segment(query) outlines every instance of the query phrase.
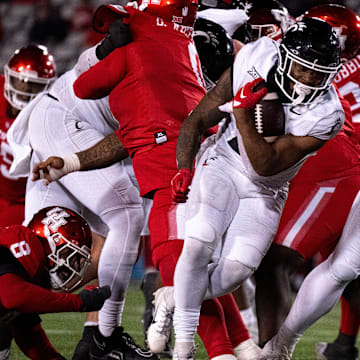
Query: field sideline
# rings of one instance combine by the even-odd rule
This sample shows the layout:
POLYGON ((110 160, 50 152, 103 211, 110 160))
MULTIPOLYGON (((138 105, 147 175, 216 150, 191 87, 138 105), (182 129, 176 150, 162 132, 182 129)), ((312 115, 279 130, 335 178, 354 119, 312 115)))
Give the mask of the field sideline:
MULTIPOLYGON (((85 315, 76 313, 64 313, 60 314, 48 314, 42 316, 43 321, 43 325, 49 336, 50 340, 59 352, 69 360, 71 359, 75 347, 81 336, 85 315)), ((339 304, 334 310, 318 322, 305 333, 297 347, 292 360, 316 360, 314 349, 315 344, 320 341, 328 341, 332 340, 337 336, 340 312, 339 304)), ((139 283, 133 283, 129 289, 123 318, 123 322, 126 332, 130 333, 138 344, 143 344, 143 330, 141 321, 144 303, 143 296, 141 292, 139 283)), ((23 360, 28 359, 17 349, 16 345, 12 345, 10 360, 23 360)), ((198 337, 197 342, 199 346, 196 355, 196 360, 204 360, 208 358, 199 338, 198 337)))

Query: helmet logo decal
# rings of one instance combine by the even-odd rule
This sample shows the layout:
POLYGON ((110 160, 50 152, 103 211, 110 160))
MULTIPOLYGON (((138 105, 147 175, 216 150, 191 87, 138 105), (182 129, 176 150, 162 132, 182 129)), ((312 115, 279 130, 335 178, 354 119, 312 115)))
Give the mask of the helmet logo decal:
POLYGON ((67 212, 60 208, 56 208, 52 209, 46 213, 46 216, 41 222, 48 227, 51 231, 55 232, 59 229, 58 228, 66 224, 67 222, 66 217, 67 217, 71 216, 67 212))
POLYGON ((346 49, 345 48, 346 41, 347 39, 347 35, 344 34, 342 30, 342 27, 333 27, 333 29, 337 36, 338 37, 341 49, 342 50, 346 49))

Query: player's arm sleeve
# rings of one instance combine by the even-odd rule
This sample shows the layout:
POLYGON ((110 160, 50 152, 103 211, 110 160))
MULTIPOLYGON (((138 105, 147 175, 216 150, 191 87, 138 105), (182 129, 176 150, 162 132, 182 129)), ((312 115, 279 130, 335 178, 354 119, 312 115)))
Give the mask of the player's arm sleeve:
POLYGON ((343 127, 345 120, 345 113, 341 111, 337 111, 327 117, 325 117, 316 123, 314 127, 310 131, 308 135, 326 141, 331 139, 335 137, 343 127), (332 126, 329 126, 329 118, 333 119, 332 120, 332 126))
POLYGON ((77 76, 79 76, 86 71, 99 62, 99 60, 96 55, 96 48, 98 44, 82 52, 79 57, 77 62, 74 67, 77 76))
POLYGON ((84 73, 74 82, 73 86, 76 96, 83 99, 99 99, 108 95, 111 91, 123 78, 126 70, 126 53, 124 48, 118 48, 102 60, 97 63, 84 73))
POLYGON ((3 307, 9 310, 15 310, 24 313, 43 313, 64 312, 79 311, 83 305, 81 298, 77 294, 60 293, 56 293, 26 281, 19 275, 9 273, 0 276, 0 301, 3 307))
POLYGON ((0 247, 0 275, 7 274, 5 273, 10 273, 17 274, 25 278, 26 274, 25 270, 17 260, 13 256, 8 248, 1 246, 0 247))

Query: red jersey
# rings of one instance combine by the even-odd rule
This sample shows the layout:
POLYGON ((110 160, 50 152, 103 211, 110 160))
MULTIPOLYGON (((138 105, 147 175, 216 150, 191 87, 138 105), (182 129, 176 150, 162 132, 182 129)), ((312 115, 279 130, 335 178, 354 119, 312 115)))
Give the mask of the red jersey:
POLYGON ((48 287, 50 283, 49 273, 46 267, 47 256, 46 255, 44 245, 39 238, 32 231, 25 227, 20 225, 14 225, 12 226, 0 228, 0 247, 5 247, 9 249, 12 255, 23 268, 26 273, 27 280, 33 283, 43 286, 48 287))
POLYGON ((25 178, 15 179, 10 177, 9 170, 13 160, 12 152, 6 138, 7 131, 14 120, 14 118, 10 118, 7 113, 9 105, 4 96, 4 76, 0 74, 0 199, 4 199, 8 201, 24 203, 25 199, 25 190, 26 180, 25 178))
POLYGON ((351 108, 353 119, 353 123, 360 133, 360 54, 354 58, 348 61, 342 68, 335 79, 335 83, 339 89, 340 93, 345 99, 349 101, 351 108))
POLYGON ((20 225, 14 225, 12 226, 0 228, 0 320, 2 315, 15 311, 20 313, 24 312, 39 313, 69 311, 79 311, 83 303, 79 296, 73 294, 55 293, 48 289, 50 286, 50 277, 47 265, 46 244, 29 229, 20 225))
POLYGON ((341 132, 334 138, 330 140, 313 156, 308 159, 291 182, 289 195, 285 205, 274 241, 277 244, 291 248, 301 254, 305 259, 309 259, 319 252, 325 258, 332 252, 338 242, 354 200, 358 193, 360 185, 360 155, 359 132, 355 130, 351 122, 351 112, 349 103, 341 97, 345 115, 345 123, 341 132))
POLYGON ((353 174, 359 174, 360 156, 360 143, 359 138, 360 134, 355 129, 352 123, 352 116, 349 104, 344 98, 340 97, 345 114, 345 122, 343 128, 335 138, 330 140, 318 151, 316 155, 309 158, 301 168, 290 184, 290 190, 299 183, 314 183, 330 179, 339 178, 345 176, 349 176, 353 174))
POLYGON ((177 139, 182 122, 199 102, 205 93, 203 78, 201 74, 199 58, 192 40, 192 29, 181 25, 165 21, 132 8, 126 8, 130 16, 123 19, 130 27, 133 37, 133 41, 127 45, 116 50, 80 76, 74 84, 74 89, 77 96, 81 98, 96 99, 110 94, 109 100, 111 111, 120 123, 119 136, 124 146, 128 149, 131 156, 135 153, 150 150, 159 144, 177 139))

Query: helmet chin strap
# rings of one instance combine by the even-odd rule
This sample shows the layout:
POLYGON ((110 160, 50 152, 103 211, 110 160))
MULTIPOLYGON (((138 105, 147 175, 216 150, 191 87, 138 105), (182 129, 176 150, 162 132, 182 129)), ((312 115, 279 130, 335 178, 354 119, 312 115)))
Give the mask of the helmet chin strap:
POLYGON ((311 89, 305 87, 298 83, 295 83, 294 86, 294 91, 298 96, 295 100, 291 101, 294 106, 298 105, 303 102, 306 96, 310 94, 311 90, 311 89))

